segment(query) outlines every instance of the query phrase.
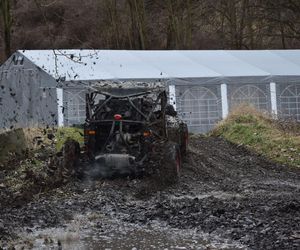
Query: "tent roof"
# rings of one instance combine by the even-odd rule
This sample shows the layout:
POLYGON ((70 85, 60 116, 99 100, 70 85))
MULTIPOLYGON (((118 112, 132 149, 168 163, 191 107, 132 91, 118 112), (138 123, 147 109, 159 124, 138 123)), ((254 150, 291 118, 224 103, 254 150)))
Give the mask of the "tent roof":
POLYGON ((66 81, 108 80, 143 79, 147 79, 208 78, 261 77, 292 76, 300 77, 300 50, 210 50, 170 50, 152 51, 148 50, 144 51, 132 50, 63 50, 19 50, 18 52, 22 54, 32 62, 57 79, 64 77, 66 81))

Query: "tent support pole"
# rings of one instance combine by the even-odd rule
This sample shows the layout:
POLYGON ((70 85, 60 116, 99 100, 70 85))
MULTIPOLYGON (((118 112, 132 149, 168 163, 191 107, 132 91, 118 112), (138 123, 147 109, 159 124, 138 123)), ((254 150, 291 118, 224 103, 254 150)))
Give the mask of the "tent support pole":
POLYGON ((61 88, 56 88, 57 100, 57 104, 58 120, 58 127, 62 127, 64 126, 64 122, 63 107, 63 89, 61 88))
POLYGON ((227 89, 227 85, 228 84, 224 83, 222 84, 221 85, 221 93, 222 109, 222 118, 225 119, 228 115, 229 111, 228 106, 228 100, 227 89))
POLYGON ((271 102, 272 116, 273 114, 274 118, 277 118, 278 113, 277 106, 277 101, 276 88, 276 84, 275 82, 271 82, 270 85, 271 102))

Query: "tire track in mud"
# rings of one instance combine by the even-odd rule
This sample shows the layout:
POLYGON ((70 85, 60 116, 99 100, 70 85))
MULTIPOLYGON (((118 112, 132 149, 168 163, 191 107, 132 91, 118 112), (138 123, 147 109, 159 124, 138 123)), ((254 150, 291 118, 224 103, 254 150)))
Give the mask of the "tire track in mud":
POLYGON ((191 140, 190 149, 190 154, 187 160, 187 166, 195 169, 202 180, 215 181, 221 185, 231 184, 232 188, 244 189, 245 183, 252 184, 267 183, 268 180, 277 180, 277 185, 290 183, 291 186, 296 185, 299 189, 299 178, 300 170, 295 168, 291 168, 273 163, 263 157, 251 152, 242 146, 238 146, 220 138, 199 136, 195 139, 191 140))
MULTIPOLYGON (((70 183, 64 187, 53 191, 20 208, 7 208, 0 216, 0 228, 2 223, 6 228, 12 228, 5 231, 9 234, 15 228, 30 227, 33 233, 35 229, 60 227, 77 215, 84 215, 88 213, 98 213, 108 219, 112 219, 121 225, 130 225, 131 228, 150 227, 155 224, 163 231, 169 228, 174 229, 184 240, 187 230, 192 230, 196 236, 201 238, 205 234, 209 235, 208 240, 214 241, 218 239, 220 244, 215 248, 210 244, 200 246, 209 248, 218 249, 230 242, 238 242, 224 249, 240 249, 241 245, 243 249, 300 249, 300 197, 299 192, 300 170, 274 164, 261 156, 255 154, 240 146, 234 145, 220 138, 200 136, 193 136, 190 141, 189 151, 184 163, 179 183, 173 186, 165 187, 157 184, 155 180, 148 178, 132 180, 125 179, 79 182, 70 183)), ((97 234, 98 227, 102 228, 102 235, 106 233, 103 220, 96 218, 90 226, 93 233, 97 234)))
MULTIPOLYGON (((210 210, 201 210, 203 220, 198 224, 206 231, 213 231, 223 228, 221 234, 240 241, 254 249, 296 249, 300 247, 300 241, 299 237, 300 227, 300 170, 274 164, 263 157, 251 152, 243 147, 232 144, 220 138, 199 136, 191 140, 190 149, 190 154, 185 165, 190 172, 186 171, 186 176, 183 176, 183 182, 189 183, 190 178, 197 173, 196 181, 187 185, 192 189, 188 193, 200 194, 201 200, 197 207, 210 205, 210 210), (212 220, 208 219, 211 215, 212 220), (209 221, 208 225, 205 220, 209 221)), ((196 195, 196 200, 200 199, 196 195)))

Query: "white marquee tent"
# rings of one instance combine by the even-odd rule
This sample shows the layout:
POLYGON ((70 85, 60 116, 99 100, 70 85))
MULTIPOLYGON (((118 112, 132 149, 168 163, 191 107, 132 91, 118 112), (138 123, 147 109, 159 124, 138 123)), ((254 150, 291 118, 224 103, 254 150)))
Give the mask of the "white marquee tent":
POLYGON ((44 80, 40 77, 40 86, 52 88, 61 87, 57 89, 59 106, 64 106, 64 116, 58 115, 58 123, 68 125, 83 122, 85 117, 84 94, 87 90, 86 86, 105 80, 122 83, 128 81, 148 82, 153 81, 164 81, 169 87, 170 101, 176 108, 180 115, 188 124, 192 132, 205 132, 209 130, 220 120, 225 117, 233 107, 243 102, 248 102, 261 109, 286 117, 293 117, 300 120, 300 50, 242 50, 238 51, 210 50, 193 51, 189 50, 173 51, 139 51, 117 50, 19 50, 1 67, 2 71, 9 72, 11 68, 21 63, 30 68, 35 68, 51 77, 54 81, 44 80))

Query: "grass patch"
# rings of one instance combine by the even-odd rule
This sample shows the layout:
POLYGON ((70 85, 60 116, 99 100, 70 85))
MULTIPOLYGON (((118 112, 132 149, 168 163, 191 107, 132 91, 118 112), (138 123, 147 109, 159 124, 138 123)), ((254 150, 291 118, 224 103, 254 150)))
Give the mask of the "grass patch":
POLYGON ((293 166, 300 167, 300 132, 294 129, 289 131, 285 128, 283 129, 281 123, 279 127, 278 121, 274 120, 271 116, 258 111, 254 108, 246 105, 244 105, 235 109, 228 117, 228 118, 218 124, 216 128, 211 133, 212 136, 220 136, 236 144, 243 145, 277 162, 293 166))
POLYGON ((83 129, 74 127, 60 127, 62 128, 58 128, 56 134, 55 133, 56 143, 56 150, 59 151, 60 151, 65 141, 69 138, 70 138, 79 142, 81 146, 83 145, 84 141, 83 133, 84 133, 83 129))

